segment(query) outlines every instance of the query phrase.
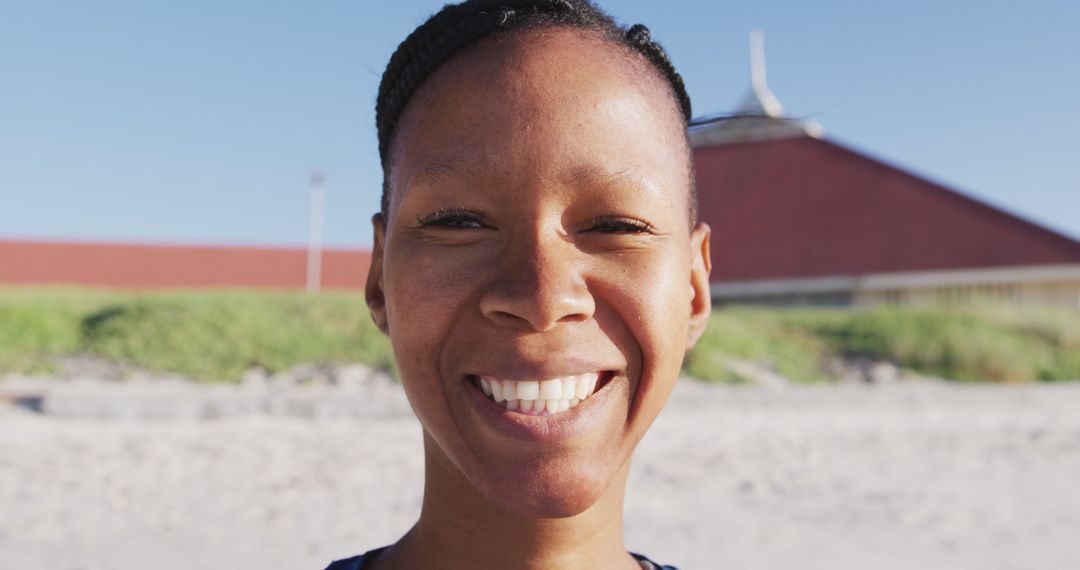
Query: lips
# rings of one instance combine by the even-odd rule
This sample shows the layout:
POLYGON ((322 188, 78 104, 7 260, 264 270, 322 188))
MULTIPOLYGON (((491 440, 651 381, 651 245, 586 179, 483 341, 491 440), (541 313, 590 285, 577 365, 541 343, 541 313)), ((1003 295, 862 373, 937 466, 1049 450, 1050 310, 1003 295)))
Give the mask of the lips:
POLYGON ((474 386, 480 389, 489 400, 500 405, 509 411, 533 416, 557 415, 577 406, 602 386, 607 375, 601 372, 588 373, 538 380, 510 380, 488 375, 478 375, 468 377, 474 386))

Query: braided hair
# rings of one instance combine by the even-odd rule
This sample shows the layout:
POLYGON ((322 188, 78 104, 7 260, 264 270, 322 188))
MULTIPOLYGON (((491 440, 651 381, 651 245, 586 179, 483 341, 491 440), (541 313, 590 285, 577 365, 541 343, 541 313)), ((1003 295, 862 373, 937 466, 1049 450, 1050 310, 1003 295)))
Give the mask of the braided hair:
MULTIPOLYGON (((548 27, 576 28, 597 33, 617 45, 624 46, 644 57, 669 85, 686 127, 692 116, 691 103, 682 79, 661 45, 652 39, 648 28, 640 23, 624 29, 590 0, 467 0, 456 4, 448 4, 412 32, 398 47, 392 56, 382 77, 376 102, 376 121, 380 155, 384 172, 381 208, 382 215, 386 217, 388 209, 389 152, 398 121, 408 102, 423 83, 435 70, 455 54, 484 38, 497 33, 548 27)), ((691 187, 691 218, 696 215, 696 198, 691 187)))

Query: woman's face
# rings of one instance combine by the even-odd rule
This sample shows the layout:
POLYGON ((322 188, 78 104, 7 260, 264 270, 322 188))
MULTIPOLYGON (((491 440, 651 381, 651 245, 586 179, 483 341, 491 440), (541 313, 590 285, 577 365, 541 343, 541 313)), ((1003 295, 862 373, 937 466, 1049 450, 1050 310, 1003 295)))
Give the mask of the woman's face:
POLYGON ((507 511, 542 517, 571 516, 591 506, 628 461, 634 448, 660 410, 679 373, 685 350, 697 340, 708 315, 708 227, 689 227, 690 170, 680 116, 662 79, 645 63, 618 46, 577 30, 547 29, 488 39, 450 60, 424 83, 402 116, 390 155, 390 203, 386 220, 376 217, 376 242, 367 295, 374 319, 390 336, 408 397, 424 428, 434 464, 457 469, 477 491, 507 511), (493 383, 514 391, 514 411, 485 393, 493 383))

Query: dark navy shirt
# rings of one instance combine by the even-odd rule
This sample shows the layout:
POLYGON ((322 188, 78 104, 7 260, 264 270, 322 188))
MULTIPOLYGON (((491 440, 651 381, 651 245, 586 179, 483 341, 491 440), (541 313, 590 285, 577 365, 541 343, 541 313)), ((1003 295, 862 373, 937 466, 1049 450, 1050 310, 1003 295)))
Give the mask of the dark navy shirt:
MULTIPOLYGON (((361 555, 346 559, 335 561, 328 566, 325 570, 363 570, 365 566, 366 561, 371 561, 387 547, 376 549, 361 555)), ((641 565, 644 570, 678 570, 676 567, 672 566, 658 564, 639 554, 630 553, 641 565)))

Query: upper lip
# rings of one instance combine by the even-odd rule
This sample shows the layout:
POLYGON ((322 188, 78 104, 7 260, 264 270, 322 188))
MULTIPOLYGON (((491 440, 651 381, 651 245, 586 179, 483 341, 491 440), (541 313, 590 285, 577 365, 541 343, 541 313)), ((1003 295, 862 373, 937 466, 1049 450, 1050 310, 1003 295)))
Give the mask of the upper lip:
POLYGON ((511 358, 502 361, 497 365, 469 367, 464 376, 490 376, 500 380, 525 381, 547 380, 591 373, 599 373, 622 370, 623 366, 610 363, 599 363, 591 359, 557 356, 546 362, 532 362, 511 358))

